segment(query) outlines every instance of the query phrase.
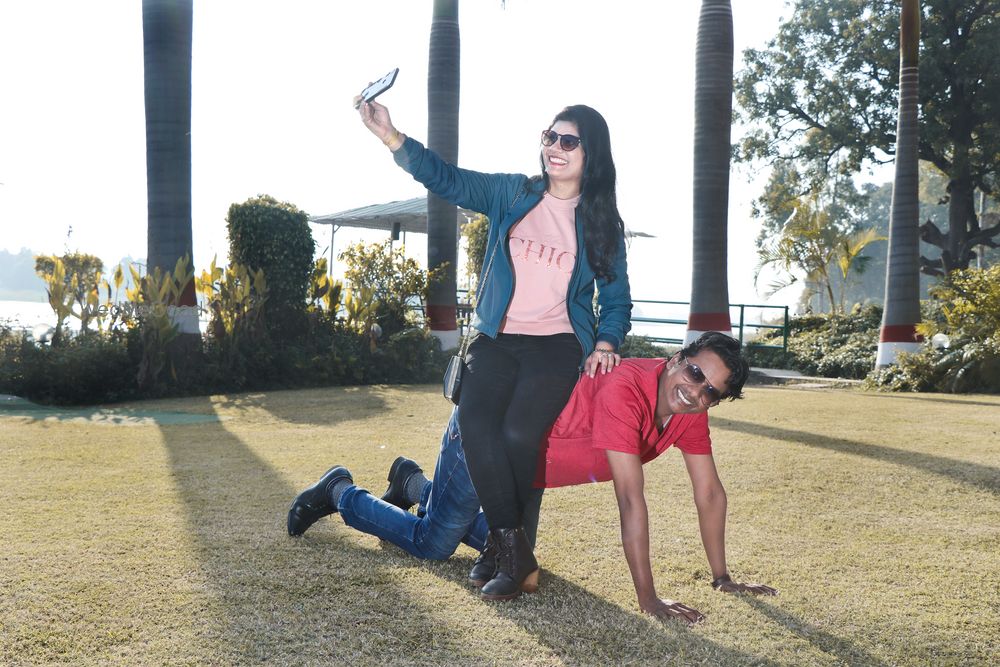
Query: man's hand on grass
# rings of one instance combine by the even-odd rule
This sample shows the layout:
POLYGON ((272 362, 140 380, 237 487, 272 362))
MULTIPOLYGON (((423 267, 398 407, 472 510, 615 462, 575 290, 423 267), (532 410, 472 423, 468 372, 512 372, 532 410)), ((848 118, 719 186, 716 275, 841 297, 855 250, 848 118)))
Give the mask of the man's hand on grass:
POLYGON ((689 625, 693 625, 702 621, 706 617, 695 609, 676 601, 655 598, 655 599, 640 602, 640 606, 643 612, 650 614, 659 618, 675 618, 684 621, 689 625))
POLYGON ((768 595, 773 596, 778 594, 777 590, 771 587, 765 585, 752 583, 743 583, 731 581, 727 581, 720 584, 716 589, 728 593, 748 593, 758 595, 768 595))

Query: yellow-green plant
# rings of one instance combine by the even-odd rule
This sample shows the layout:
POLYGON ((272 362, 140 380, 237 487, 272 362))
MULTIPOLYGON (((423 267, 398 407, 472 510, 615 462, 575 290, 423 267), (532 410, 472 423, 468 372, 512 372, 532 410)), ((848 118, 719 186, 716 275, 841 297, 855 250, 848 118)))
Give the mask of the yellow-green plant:
POLYGON ((321 309, 326 311, 332 316, 336 316, 340 310, 343 291, 343 283, 338 280, 332 280, 328 274, 328 262, 326 258, 318 258, 315 263, 311 278, 309 297, 310 308, 314 310, 321 309))
POLYGON ((953 270, 944 280, 931 288, 938 312, 917 326, 918 331, 928 339, 940 333, 947 336, 947 348, 939 352, 935 367, 939 374, 935 390, 951 392, 966 392, 973 391, 1000 392, 1000 264, 984 269, 953 270))
MULTIPOLYGON (((130 266, 133 277, 137 282, 137 289, 129 291, 137 307, 138 318, 141 325, 142 356, 138 373, 138 385, 144 389, 151 388, 158 382, 161 374, 168 364, 168 346, 180 334, 170 309, 180 303, 181 295, 193 278, 189 258, 185 256, 178 259, 172 272, 161 272, 158 266, 152 273, 140 277, 136 269, 130 266)), ((176 380, 176 373, 170 363, 170 374, 176 380)))
POLYGON ((986 269, 969 269, 952 271, 946 279, 931 288, 931 294, 940 303, 943 322, 926 321, 918 328, 927 338, 942 331, 951 337, 979 341, 994 339, 1000 340, 1000 264, 986 269))
POLYGON ((377 244, 356 244, 348 247, 338 257, 346 264, 345 279, 354 290, 365 288, 372 290, 375 307, 374 317, 388 337, 410 325, 414 306, 426 300, 428 284, 441 279, 447 267, 442 266, 430 272, 426 271, 413 259, 406 257, 404 248, 393 248, 390 241, 377 244))
POLYGON ((369 341, 370 349, 374 351, 376 344, 376 337, 373 330, 375 321, 378 303, 375 298, 375 291, 370 287, 347 288, 344 303, 347 325, 366 335, 369 341))
MULTIPOLYGON (((130 308, 125 304, 120 304, 120 299, 125 281, 122 265, 118 264, 112 274, 110 284, 107 279, 101 281, 100 289, 104 291, 105 296, 103 301, 98 308, 98 327, 100 331, 115 331, 123 327, 131 327, 134 322, 130 308), (115 289, 112 293, 112 283, 115 289)), ((128 289, 125 295, 128 300, 128 289)), ((131 262, 128 267, 132 268, 131 262)))
POLYGON ((35 257, 35 272, 49 284, 57 263, 62 265, 61 273, 65 288, 64 294, 71 305, 75 303, 79 308, 75 310, 70 309, 69 315, 80 320, 82 332, 88 331, 91 322, 97 320, 100 315, 100 296, 99 292, 103 282, 103 261, 96 256, 84 253, 75 252, 65 254, 60 257, 52 255, 39 255, 35 257))
POLYGON ((203 296, 205 305, 212 315, 209 335, 223 348, 227 363, 232 364, 239 353, 239 346, 246 340, 258 340, 264 333, 263 319, 264 307, 269 295, 269 290, 263 269, 251 270, 244 265, 235 263, 225 268, 218 267, 214 257, 210 268, 202 273, 196 283, 197 290, 203 296))
POLYGON ((39 258, 36 258, 36 273, 45 281, 49 304, 52 308, 57 318, 52 344, 57 345, 61 344, 63 337, 63 325, 67 318, 71 315, 77 286, 77 276, 71 276, 67 279, 65 263, 59 257, 48 257, 50 261, 44 270, 39 268, 39 258))

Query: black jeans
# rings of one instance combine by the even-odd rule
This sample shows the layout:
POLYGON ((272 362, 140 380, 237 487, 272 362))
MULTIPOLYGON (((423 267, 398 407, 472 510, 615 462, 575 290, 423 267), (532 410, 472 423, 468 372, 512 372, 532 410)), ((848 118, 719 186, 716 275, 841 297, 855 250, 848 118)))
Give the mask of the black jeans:
POLYGON ((522 525, 524 509, 533 496, 533 485, 542 439, 565 405, 578 379, 582 351, 575 334, 542 335, 500 334, 494 339, 480 333, 469 347, 458 414, 460 429, 469 472, 490 528, 513 528, 522 525))

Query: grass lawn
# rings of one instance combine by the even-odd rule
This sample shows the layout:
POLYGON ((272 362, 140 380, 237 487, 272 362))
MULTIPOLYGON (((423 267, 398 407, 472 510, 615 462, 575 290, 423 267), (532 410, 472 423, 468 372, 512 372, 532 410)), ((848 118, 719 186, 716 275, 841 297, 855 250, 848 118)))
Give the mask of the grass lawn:
POLYGON ((543 568, 540 593, 507 604, 482 602, 464 580, 475 553, 464 547, 448 562, 421 562, 330 517, 299 539, 286 537, 284 516, 293 497, 332 464, 347 464, 358 483, 381 494, 390 462, 405 453, 431 470, 449 406, 436 387, 340 388, 155 401, 106 409, 48 410, 0 399, 0 660, 0 664, 145 665, 301 664, 736 665, 996 665, 1000 651, 1000 396, 876 395, 857 391, 750 387, 747 399, 712 411, 716 459, 729 495, 728 557, 735 577, 776 586, 777 598, 730 596, 712 591, 688 483, 679 454, 673 451, 646 467, 654 563, 659 592, 704 611, 708 620, 692 629, 640 615, 619 541, 617 510, 610 484, 554 490, 545 495, 537 554, 543 568))

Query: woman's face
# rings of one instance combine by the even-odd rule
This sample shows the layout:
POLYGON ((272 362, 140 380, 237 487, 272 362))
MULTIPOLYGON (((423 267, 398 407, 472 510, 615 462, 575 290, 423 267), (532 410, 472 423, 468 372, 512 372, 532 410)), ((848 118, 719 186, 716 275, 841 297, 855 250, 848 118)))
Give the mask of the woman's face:
MULTIPOLYGON (((583 143, 570 152, 561 148, 561 141, 557 140, 550 146, 542 146, 542 155, 545 171, 551 181, 580 184, 584 170, 585 155, 583 143)), ((575 123, 568 121, 557 121, 550 129, 560 135, 568 134, 579 137, 579 131, 575 123)))

